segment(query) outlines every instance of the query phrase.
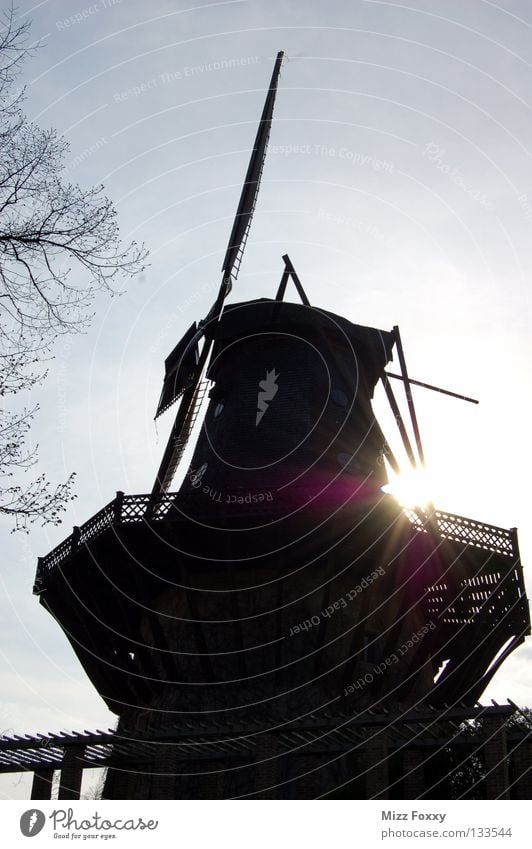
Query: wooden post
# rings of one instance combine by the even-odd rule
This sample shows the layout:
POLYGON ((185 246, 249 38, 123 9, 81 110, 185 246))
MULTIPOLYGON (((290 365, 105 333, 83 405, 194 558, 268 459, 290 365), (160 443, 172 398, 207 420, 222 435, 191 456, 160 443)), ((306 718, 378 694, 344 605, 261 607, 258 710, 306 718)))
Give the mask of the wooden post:
POLYGON ((35 582, 33 588, 33 593, 38 595, 41 591, 43 575, 42 574, 42 563, 44 559, 43 557, 37 557, 37 564, 36 577, 35 582))
POLYGON ((531 798, 532 758, 532 745, 529 739, 525 739, 516 745, 511 755, 513 777, 512 796, 514 798, 523 800, 531 798))
POLYGON ((54 767, 44 767, 34 770, 31 794, 31 800, 48 800, 51 798, 51 794, 54 771, 54 767))
POLYGON ((377 731, 374 727, 367 730, 370 738, 364 746, 362 762, 366 771, 365 778, 366 787, 365 798, 370 799, 375 798, 388 799, 389 771, 387 728, 377 731))
POLYGON ((424 791, 424 769, 423 771, 424 759, 423 754, 419 749, 409 748, 405 748, 403 755, 403 775, 404 799, 413 800, 421 798, 424 791))
POLYGON ((488 799, 509 798, 509 784, 508 753, 505 721, 505 717, 485 717, 483 723, 484 734, 487 739, 484 745, 484 756, 486 771, 486 794, 488 799))
POLYGON ((71 551, 74 552, 77 550, 79 544, 80 534, 80 530, 79 526, 74 526, 71 538, 71 551))
POLYGON ((68 747, 64 752, 61 768, 60 784, 59 788, 58 799, 62 800, 69 799, 74 800, 80 798, 83 769, 83 763, 85 748, 84 746, 68 747))
POLYGON ((276 799, 277 795, 277 773, 279 758, 277 755, 277 742, 275 734, 270 732, 258 736, 255 758, 257 762, 249 771, 251 785, 257 794, 256 798, 261 799, 276 799))
POLYGON ((393 330, 395 335, 395 339, 400 367, 406 395, 412 426, 414 433, 416 445, 421 466, 424 467, 425 463, 422 443, 414 404, 412 394, 410 382, 403 350, 402 343, 398 326, 394 326, 393 330))
POLYGON ((116 496, 113 507, 114 511, 113 522, 118 525, 121 521, 122 508, 124 497, 124 491, 117 491, 116 496))

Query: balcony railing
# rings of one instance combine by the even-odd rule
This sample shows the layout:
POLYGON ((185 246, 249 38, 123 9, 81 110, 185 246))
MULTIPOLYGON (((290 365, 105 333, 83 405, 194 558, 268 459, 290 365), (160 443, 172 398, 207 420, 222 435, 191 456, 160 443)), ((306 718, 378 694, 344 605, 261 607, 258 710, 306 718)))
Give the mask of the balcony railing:
MULTIPOLYGON (((132 523, 157 522, 164 520, 169 511, 179 498, 178 493, 167 494, 158 498, 154 507, 151 494, 125 495, 119 491, 117 497, 80 527, 75 527, 72 534, 45 556, 39 559, 36 581, 36 592, 44 578, 81 548, 88 542, 98 537, 110 527, 132 523)), ((405 514, 417 531, 429 533, 437 533, 443 538, 513 558, 518 556, 512 532, 508 530, 455 515, 437 511, 429 518, 412 510, 405 510, 405 514)))
POLYGON ((423 532, 436 532, 443 538, 514 558, 517 554, 512 531, 452 514, 436 511, 428 517, 413 510, 405 509, 405 513, 415 528, 423 532))

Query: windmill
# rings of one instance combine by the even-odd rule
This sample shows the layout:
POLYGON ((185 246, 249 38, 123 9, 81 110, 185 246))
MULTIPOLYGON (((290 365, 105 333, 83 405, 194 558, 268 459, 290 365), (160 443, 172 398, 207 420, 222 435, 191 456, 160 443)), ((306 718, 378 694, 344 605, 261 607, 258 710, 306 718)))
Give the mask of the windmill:
POLYGON ((398 326, 387 331, 358 324, 311 304, 288 254, 275 297, 225 304, 236 281, 257 201, 283 54, 278 53, 224 260, 218 296, 206 317, 190 327, 167 358, 157 416, 180 403, 151 494, 118 496, 39 562, 35 590, 45 608, 56 618, 100 695, 118 716, 118 739, 138 742, 139 761, 124 763, 118 743, 104 793, 109 798, 195 798, 237 796, 275 787, 280 797, 316 795, 335 777, 313 735, 313 749, 300 751, 310 717, 318 728, 339 728, 365 710, 392 710, 399 706, 474 704, 501 663, 531 630, 515 529, 507 530, 436 510, 432 505, 402 506, 387 490, 390 472, 402 471, 372 410, 375 385, 382 383, 411 468, 423 468, 424 456, 412 387, 438 388, 410 377, 398 326), (187 470, 177 492, 170 489, 197 421, 201 426, 187 470), (405 391, 409 422, 401 414, 390 380, 399 380, 405 391), (142 761, 142 740, 167 740, 142 761), (290 280, 299 294, 298 304, 284 300, 290 280), (299 776, 315 776, 294 791, 299 776), (388 370, 395 353, 399 371, 388 370))

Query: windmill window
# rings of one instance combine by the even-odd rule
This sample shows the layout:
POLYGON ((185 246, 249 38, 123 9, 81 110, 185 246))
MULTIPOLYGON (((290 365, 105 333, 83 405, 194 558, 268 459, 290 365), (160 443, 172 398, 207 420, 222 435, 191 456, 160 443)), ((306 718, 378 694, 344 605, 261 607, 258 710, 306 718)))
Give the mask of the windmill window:
POLYGON ((363 635, 362 656, 363 662, 370 664, 377 664, 379 660, 378 645, 378 639, 375 633, 370 632, 363 635))
POLYGON ((221 401, 216 404, 213 414, 214 418, 215 418, 219 417, 223 411, 225 405, 223 401, 221 401))
POLYGON ((342 467, 344 471, 353 474, 359 473, 361 470, 361 465, 356 457, 347 453, 339 453, 337 456, 337 460, 338 464, 342 467))
POLYGON ((346 394, 342 390, 338 389, 333 389, 331 392, 331 400, 337 405, 341 407, 347 407, 348 403, 348 398, 346 394))

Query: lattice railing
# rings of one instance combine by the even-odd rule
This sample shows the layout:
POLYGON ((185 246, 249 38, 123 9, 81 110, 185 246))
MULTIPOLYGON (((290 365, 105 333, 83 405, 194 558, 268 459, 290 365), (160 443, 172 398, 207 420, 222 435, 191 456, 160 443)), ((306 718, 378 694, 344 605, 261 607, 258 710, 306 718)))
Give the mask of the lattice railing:
MULTIPOLYGON (((179 493, 168 493, 159 497, 154 503, 151 495, 126 495, 117 492, 117 497, 80 527, 74 529, 74 533, 44 557, 39 559, 36 582, 37 592, 44 577, 78 550, 86 543, 101 535, 107 529, 116 525, 162 520, 177 500, 179 493)), ((505 529, 450 514, 437 511, 430 517, 412 510, 405 510, 405 514, 416 529, 421 532, 432 533, 437 532, 441 537, 511 557, 516 556, 511 532, 505 529)))
POLYGON ((113 523, 115 500, 107 505, 83 525, 79 529, 78 544, 81 545, 100 535, 108 527, 113 523))
POLYGON ((443 538, 511 557, 516 557, 513 540, 512 533, 508 530, 452 514, 436 511, 429 516, 417 511, 406 509, 405 513, 414 527, 421 532, 432 533, 436 531, 443 538))
MULTIPOLYGON (((73 537, 71 536, 64 541, 51 551, 43 560, 46 559, 47 565, 47 569, 52 569, 68 558, 72 550, 73 542, 73 537)), ((40 559, 39 564, 39 568, 42 561, 40 559)))
POLYGON ((177 493, 167 494, 158 498, 154 505, 151 495, 126 495, 117 492, 117 497, 85 523, 78 528, 74 528, 72 535, 62 542, 47 555, 39 559, 35 587, 37 592, 40 588, 43 578, 87 543, 101 535, 104 531, 113 526, 122 524, 137 523, 144 521, 159 521, 164 518, 177 498, 177 493))

